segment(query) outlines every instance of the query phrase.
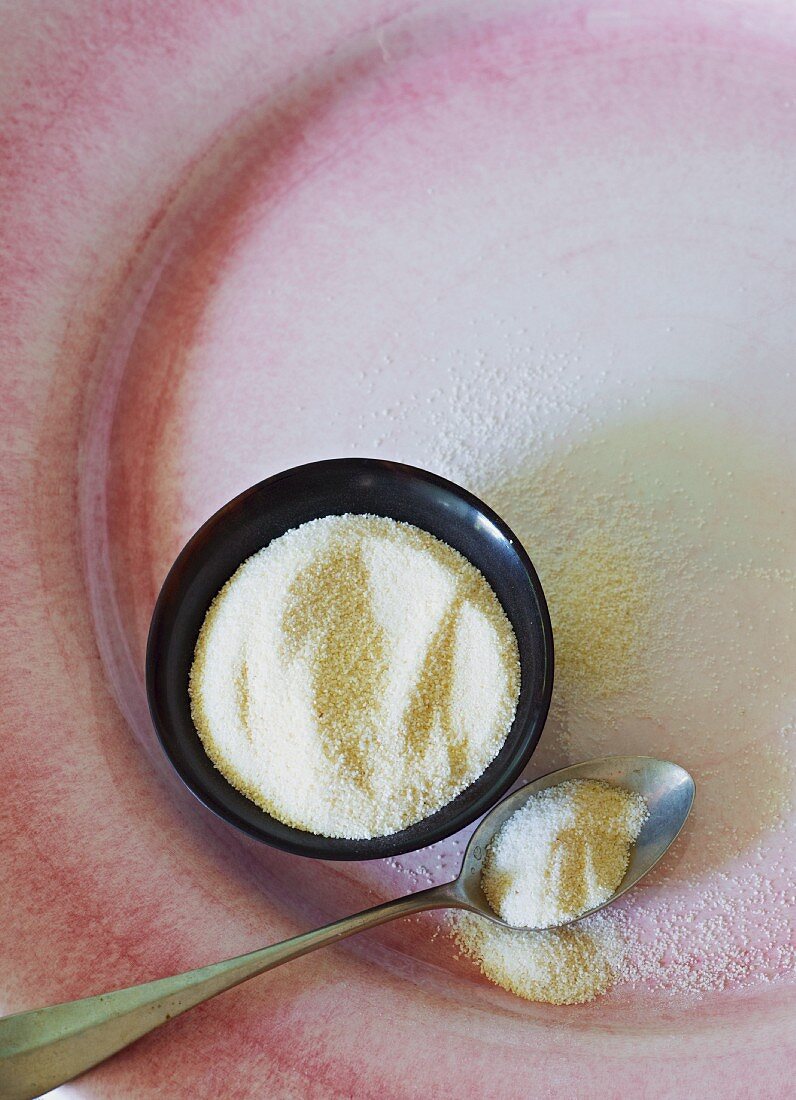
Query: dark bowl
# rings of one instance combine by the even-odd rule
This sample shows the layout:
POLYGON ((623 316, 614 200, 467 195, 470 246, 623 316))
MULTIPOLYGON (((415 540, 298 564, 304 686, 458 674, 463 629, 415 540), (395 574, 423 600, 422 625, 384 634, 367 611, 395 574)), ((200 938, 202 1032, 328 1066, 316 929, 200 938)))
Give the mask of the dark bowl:
POLYGON ((553 640, 549 616, 541 584, 525 550, 507 525, 486 505, 459 486, 424 470, 388 461, 353 458, 315 462, 278 473, 242 493, 212 516, 187 543, 169 572, 155 606, 147 645, 146 676, 149 705, 156 732, 172 765, 193 794, 214 813, 251 836, 292 853, 328 859, 355 860, 387 857, 419 849, 452 835, 478 818, 508 790, 525 767, 540 737, 549 707, 553 677, 553 640), (280 823, 232 787, 206 756, 190 714, 188 679, 197 637, 211 600, 243 561, 286 531, 312 519, 342 513, 369 513, 415 524, 458 550, 483 573, 495 592, 517 634, 521 667, 521 688, 514 721, 502 750, 479 778, 436 813, 397 833, 370 839, 327 838, 280 823))

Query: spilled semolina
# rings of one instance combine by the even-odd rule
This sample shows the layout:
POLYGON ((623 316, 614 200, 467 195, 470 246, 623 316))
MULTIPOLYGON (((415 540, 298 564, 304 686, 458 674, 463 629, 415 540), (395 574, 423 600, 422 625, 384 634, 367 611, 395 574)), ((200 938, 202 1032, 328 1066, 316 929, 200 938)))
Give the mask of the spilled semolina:
POLYGON ((608 991, 618 976, 623 963, 624 951, 623 939, 615 923, 599 914, 585 919, 573 927, 534 932, 502 927, 484 917, 462 912, 453 919, 453 937, 462 953, 473 960, 489 980, 524 999, 556 1005, 585 1003, 608 991))

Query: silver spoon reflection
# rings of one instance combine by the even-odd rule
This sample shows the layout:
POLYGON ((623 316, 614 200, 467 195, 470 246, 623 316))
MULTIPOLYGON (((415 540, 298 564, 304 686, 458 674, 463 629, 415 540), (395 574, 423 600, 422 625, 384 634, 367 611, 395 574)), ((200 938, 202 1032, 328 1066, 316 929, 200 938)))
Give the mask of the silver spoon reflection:
POLYGON ((381 905, 255 952, 177 975, 120 990, 0 1019, 0 1072, 5 1100, 24 1100, 38 1096, 90 1068, 169 1019, 246 980, 311 951, 399 917, 431 909, 458 908, 469 910, 509 928, 490 907, 481 887, 482 862, 491 841, 503 824, 532 794, 570 779, 599 779, 631 790, 644 797, 650 812, 631 851, 629 867, 616 892, 601 905, 578 916, 577 921, 605 907, 631 888, 658 862, 682 829, 693 803, 695 788, 690 774, 676 764, 647 757, 618 756, 589 761, 556 771, 526 784, 498 803, 482 820, 470 838, 459 875, 455 880, 381 905))

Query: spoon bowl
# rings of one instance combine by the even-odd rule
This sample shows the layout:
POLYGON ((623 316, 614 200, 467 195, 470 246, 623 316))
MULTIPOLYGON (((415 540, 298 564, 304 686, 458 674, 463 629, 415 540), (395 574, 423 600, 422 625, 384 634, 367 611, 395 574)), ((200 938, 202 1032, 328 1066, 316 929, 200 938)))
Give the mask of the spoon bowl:
POLYGON ((695 794, 694 780, 686 770, 674 763, 649 757, 631 756, 612 756, 588 761, 549 773, 521 787, 504 799, 484 817, 470 838, 459 876, 451 885, 461 905, 506 927, 513 927, 502 920, 490 906, 481 886, 483 863, 489 845, 502 826, 533 794, 568 780, 599 780, 631 790, 645 799, 649 813, 631 850, 628 868, 621 883, 611 896, 599 905, 554 927, 563 927, 603 909, 625 893, 656 865, 680 832, 692 807, 695 794))

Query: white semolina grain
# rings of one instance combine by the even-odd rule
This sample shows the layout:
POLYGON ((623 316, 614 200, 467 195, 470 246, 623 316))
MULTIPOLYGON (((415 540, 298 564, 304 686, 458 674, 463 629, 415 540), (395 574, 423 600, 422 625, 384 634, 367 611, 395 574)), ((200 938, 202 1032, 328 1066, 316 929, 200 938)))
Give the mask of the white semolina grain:
POLYGON ((212 602, 197 642, 189 687, 193 719, 208 756, 234 786, 282 822, 324 836, 358 838, 385 835, 411 825, 445 805, 483 772, 504 744, 514 715, 521 679, 514 632, 495 595, 481 573, 454 549, 414 526, 371 515, 341 515, 314 520, 286 533, 243 563, 212 602))
POLYGON ((566 781, 535 793, 504 823, 487 850, 481 879, 483 890, 493 910, 510 926, 526 928, 541 928, 571 920, 605 902, 617 889, 628 867, 631 844, 636 840, 648 812, 644 799, 634 792, 597 780, 583 779, 566 781))

